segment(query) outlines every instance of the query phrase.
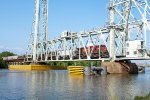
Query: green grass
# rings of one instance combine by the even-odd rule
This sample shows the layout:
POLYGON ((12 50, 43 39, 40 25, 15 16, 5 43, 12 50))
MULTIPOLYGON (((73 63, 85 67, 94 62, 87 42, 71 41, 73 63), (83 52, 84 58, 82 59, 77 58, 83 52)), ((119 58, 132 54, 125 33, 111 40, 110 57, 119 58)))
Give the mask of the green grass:
POLYGON ((144 96, 135 96, 134 100, 150 100, 150 93, 148 94, 147 95, 143 97, 144 96))

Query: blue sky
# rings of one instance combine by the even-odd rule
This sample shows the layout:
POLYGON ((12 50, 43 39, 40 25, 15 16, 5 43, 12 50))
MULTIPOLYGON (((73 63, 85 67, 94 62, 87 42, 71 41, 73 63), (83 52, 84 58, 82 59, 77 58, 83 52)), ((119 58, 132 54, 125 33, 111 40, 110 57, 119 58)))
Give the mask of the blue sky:
MULTIPOLYGON (((49 0, 49 39, 51 39, 55 37, 58 37, 61 32, 65 30, 79 31, 84 30, 89 30, 93 28, 101 26, 105 24, 107 18, 106 5, 108 2, 108 0, 49 0)), ((34 0, 2 0, 0 4, 0 51, 8 50, 9 51, 15 52, 19 54, 22 54, 26 52, 28 43, 29 36, 31 31, 32 23, 34 12, 34 0)))

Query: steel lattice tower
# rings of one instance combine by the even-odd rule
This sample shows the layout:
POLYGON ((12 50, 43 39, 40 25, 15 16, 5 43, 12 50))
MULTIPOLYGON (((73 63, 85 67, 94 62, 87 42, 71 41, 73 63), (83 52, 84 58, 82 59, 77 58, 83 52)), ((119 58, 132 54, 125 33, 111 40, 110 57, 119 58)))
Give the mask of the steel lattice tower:
POLYGON ((109 26, 110 30, 110 51, 110 57, 115 60, 117 54, 124 56, 126 56, 126 47, 127 49, 126 43, 127 41, 136 40, 143 40, 145 44, 144 45, 145 48, 147 45, 147 30, 150 29, 149 19, 150 17, 150 8, 148 2, 148 0, 110 0, 109 10, 110 14, 109 26))
POLYGON ((47 53, 46 52, 47 39, 48 29, 48 0, 35 0, 35 13, 34 17, 33 24, 32 32, 30 36, 30 43, 28 47, 28 52, 27 56, 28 54, 27 60, 31 59, 34 61, 32 62, 37 62, 37 59, 40 57, 38 56, 43 57, 43 54, 47 53))

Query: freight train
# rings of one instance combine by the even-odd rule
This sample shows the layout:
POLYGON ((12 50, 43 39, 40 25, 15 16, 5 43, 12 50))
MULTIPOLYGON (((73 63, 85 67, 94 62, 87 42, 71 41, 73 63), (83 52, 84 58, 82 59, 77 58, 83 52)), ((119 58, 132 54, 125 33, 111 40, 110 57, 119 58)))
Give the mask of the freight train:
POLYGON ((82 46, 82 48, 78 48, 73 52, 75 52, 74 55, 75 53, 75 58, 79 58, 79 54, 81 59, 86 59, 87 58, 87 54, 90 54, 91 59, 104 58, 108 58, 109 57, 109 53, 106 46, 104 45, 94 45, 96 46, 91 46, 83 48, 82 46), (100 54, 100 58, 99 56, 100 54))
MULTIPOLYGON (((109 53, 106 46, 104 45, 94 45, 96 46, 92 46, 77 48, 74 50, 63 52, 65 51, 57 52, 53 52, 49 53, 47 60, 68 60, 70 59, 69 52, 72 52, 72 55, 73 59, 80 59, 78 58, 83 59, 88 59, 87 55, 91 56, 90 57, 90 59, 106 58, 109 58, 109 53), (60 55, 58 57, 58 59, 56 55, 60 55), (79 56, 80 54, 80 58, 79 56)), ((42 59, 43 60, 45 59, 45 55, 43 53, 42 57, 40 56, 39 56, 38 60, 42 59)))

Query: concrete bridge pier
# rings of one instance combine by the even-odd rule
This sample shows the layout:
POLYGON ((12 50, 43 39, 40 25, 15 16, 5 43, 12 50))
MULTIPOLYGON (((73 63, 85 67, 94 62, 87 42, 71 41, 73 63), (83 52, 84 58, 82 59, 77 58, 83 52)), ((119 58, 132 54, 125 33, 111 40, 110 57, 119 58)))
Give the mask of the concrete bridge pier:
POLYGON ((131 61, 119 61, 115 62, 102 62, 101 66, 106 67, 108 73, 112 74, 116 74, 120 73, 120 74, 124 73, 133 74, 138 74, 138 66, 134 63, 129 62, 131 61))

